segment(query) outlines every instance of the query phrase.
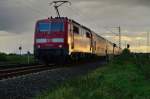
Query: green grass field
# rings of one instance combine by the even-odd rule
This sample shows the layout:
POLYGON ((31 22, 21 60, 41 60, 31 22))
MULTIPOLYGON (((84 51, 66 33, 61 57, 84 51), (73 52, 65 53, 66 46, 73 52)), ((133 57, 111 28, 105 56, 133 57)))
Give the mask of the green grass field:
POLYGON ((46 92, 34 98, 37 99, 150 99, 150 61, 148 57, 144 54, 138 54, 136 55, 127 53, 123 53, 122 55, 116 58, 115 58, 109 63, 107 65, 100 68, 90 73, 85 76, 75 78, 72 80, 67 81, 61 85, 54 89, 46 92))
POLYGON ((28 55, 23 55, 11 54, 0 53, 0 64, 27 64, 28 62, 28 58, 29 58, 29 61, 30 63, 34 63, 34 59, 33 55, 29 55, 30 56, 28 57, 28 55))

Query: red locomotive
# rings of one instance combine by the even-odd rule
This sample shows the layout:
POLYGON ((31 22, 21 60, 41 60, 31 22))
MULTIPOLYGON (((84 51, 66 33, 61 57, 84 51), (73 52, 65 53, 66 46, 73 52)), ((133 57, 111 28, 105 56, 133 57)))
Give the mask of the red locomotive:
POLYGON ((34 53, 36 58, 44 62, 48 63, 53 62, 64 61, 68 59, 68 58, 73 59, 78 59, 88 56, 99 56, 114 55, 112 54, 117 55, 120 53, 120 49, 119 48, 114 46, 114 44, 105 39, 92 31, 88 28, 78 23, 73 20, 69 19, 65 17, 60 17, 52 18, 51 16, 51 18, 40 20, 36 23, 35 33, 34 48, 34 53))

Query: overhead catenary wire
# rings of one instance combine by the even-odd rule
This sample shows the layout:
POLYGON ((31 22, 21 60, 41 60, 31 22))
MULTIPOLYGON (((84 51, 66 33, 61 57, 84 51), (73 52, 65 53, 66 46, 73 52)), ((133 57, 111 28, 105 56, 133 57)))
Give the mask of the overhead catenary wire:
POLYGON ((57 15, 57 17, 60 17, 60 13, 58 9, 59 7, 66 3, 69 3, 71 6, 71 2, 67 1, 54 1, 48 4, 51 6, 52 4, 54 8, 55 8, 57 15), (55 5, 53 5, 53 4, 54 4, 55 5))
POLYGON ((149 45, 150 42, 150 38, 149 40, 150 33, 148 31, 147 34, 147 53, 149 53, 149 47, 150 43, 149 45))
MULTIPOLYGON (((70 9, 69 10, 73 10, 70 12, 73 13, 73 15, 76 15, 76 17, 73 17, 78 20, 78 18, 81 19, 85 20, 86 19, 86 20, 94 20, 91 17, 83 15, 82 12, 80 11, 80 9, 78 9, 75 5, 74 7, 70 7, 70 9), (77 18, 77 17, 79 17, 77 18)), ((96 24, 93 23, 90 23, 92 26, 97 27, 96 24)), ((79 21, 80 21, 80 20, 79 21)))

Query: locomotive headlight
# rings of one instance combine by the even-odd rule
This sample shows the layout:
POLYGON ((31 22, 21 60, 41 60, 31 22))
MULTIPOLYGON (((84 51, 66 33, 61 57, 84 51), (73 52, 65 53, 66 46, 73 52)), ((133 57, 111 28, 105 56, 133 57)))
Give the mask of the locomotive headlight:
POLYGON ((62 48, 62 45, 57 46, 60 48, 62 48))
POLYGON ((53 37, 52 42, 58 43, 56 42, 60 43, 63 43, 64 42, 64 38, 54 38, 53 37))
POLYGON ((37 48, 41 48, 40 44, 39 46, 38 44, 37 48))

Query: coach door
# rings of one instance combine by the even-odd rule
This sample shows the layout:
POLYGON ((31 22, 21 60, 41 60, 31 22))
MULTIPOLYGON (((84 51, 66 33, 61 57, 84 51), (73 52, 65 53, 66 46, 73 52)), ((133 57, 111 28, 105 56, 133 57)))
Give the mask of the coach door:
POLYGON ((93 38, 92 45, 92 53, 95 54, 96 52, 96 42, 93 38))
POLYGON ((90 50, 93 54, 93 43, 92 45, 93 41, 93 37, 91 32, 90 34, 91 35, 90 38, 90 50))
POLYGON ((70 25, 70 29, 71 35, 71 49, 74 49, 74 27, 71 23, 70 25))

